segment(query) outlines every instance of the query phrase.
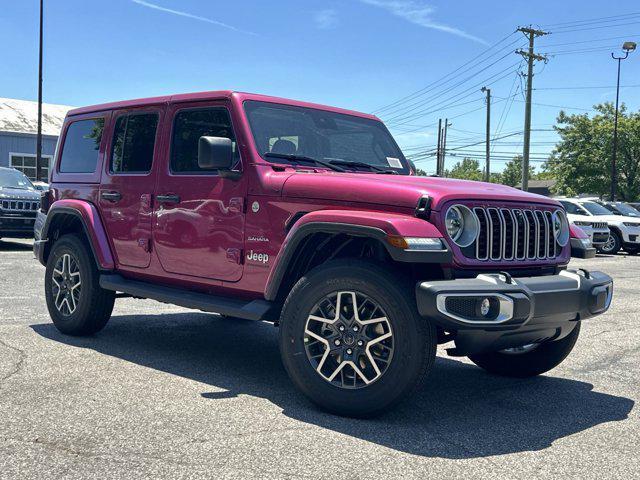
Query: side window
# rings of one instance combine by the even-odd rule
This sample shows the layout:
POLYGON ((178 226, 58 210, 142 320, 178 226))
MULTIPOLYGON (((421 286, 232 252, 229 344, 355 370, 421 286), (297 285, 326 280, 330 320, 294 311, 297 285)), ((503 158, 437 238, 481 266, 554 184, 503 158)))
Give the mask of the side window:
POLYGON ((68 127, 62 150, 59 171, 62 173, 94 173, 97 165, 100 144, 104 127, 104 119, 100 118, 76 121, 68 127))
POLYGON ((151 114, 140 114, 124 115, 117 118, 114 130, 113 143, 110 162, 110 173, 147 173, 151 171, 158 120, 158 114, 151 114))
POLYGON ((231 139, 237 165, 239 154, 232 127, 229 113, 226 108, 217 107, 212 108, 196 109, 180 111, 175 115, 173 128, 170 167, 172 173, 211 173, 211 170, 201 170, 198 165, 198 145, 200 137, 205 136, 223 137, 231 139))
POLYGON ((579 210, 577 206, 572 203, 564 201, 560 203, 566 208, 567 213, 572 214, 578 214, 578 215, 582 214, 579 210))

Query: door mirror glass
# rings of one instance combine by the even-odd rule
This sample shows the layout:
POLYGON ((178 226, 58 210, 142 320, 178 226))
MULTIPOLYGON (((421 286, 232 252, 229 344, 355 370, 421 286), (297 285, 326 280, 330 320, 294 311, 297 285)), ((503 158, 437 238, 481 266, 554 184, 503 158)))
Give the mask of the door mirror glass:
POLYGON ((200 169, 213 170, 229 170, 233 165, 233 151, 231 139, 223 137, 200 136, 198 146, 198 165, 200 169))

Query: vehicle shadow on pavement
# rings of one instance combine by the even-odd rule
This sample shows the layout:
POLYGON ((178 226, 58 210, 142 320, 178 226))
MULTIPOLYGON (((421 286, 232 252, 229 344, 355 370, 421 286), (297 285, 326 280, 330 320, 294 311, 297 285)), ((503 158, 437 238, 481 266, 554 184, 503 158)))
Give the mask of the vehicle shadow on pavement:
POLYGON ((268 324, 226 319, 198 312, 160 315, 114 316, 103 332, 93 337, 83 338, 64 336, 51 324, 31 325, 34 331, 45 338, 76 347, 89 349, 144 366, 211 385, 215 391, 193 393, 214 401, 243 394, 264 398, 279 406, 288 417, 401 451, 421 456, 463 459, 545 449, 557 440, 606 422, 625 420, 635 404, 631 399, 593 391, 592 384, 550 376, 543 376, 531 379, 507 379, 490 375, 478 368, 458 361, 439 357, 425 385, 409 400, 387 414, 372 420, 357 420, 338 417, 319 411, 294 389, 281 364, 277 342, 277 329, 268 324))
POLYGON ((7 251, 29 251, 33 249, 32 243, 16 242, 8 241, 4 240, 0 240, 0 252, 7 251))

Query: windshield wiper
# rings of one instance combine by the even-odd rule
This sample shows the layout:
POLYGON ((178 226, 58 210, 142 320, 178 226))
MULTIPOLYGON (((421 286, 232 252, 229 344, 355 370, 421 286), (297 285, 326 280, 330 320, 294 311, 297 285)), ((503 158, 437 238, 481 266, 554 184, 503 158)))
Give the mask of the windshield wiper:
POLYGON ((359 167, 368 168, 369 170, 373 170, 382 174, 398 174, 398 172, 393 170, 384 169, 364 162, 353 161, 338 159, 332 159, 328 161, 330 164, 351 167, 359 167))
POLYGON ((273 158, 277 158, 289 160, 293 162, 306 163, 312 163, 324 166, 332 170, 341 172, 345 172, 345 170, 339 167, 327 162, 309 157, 300 155, 292 154, 288 154, 272 152, 267 152, 263 154, 264 157, 273 158))

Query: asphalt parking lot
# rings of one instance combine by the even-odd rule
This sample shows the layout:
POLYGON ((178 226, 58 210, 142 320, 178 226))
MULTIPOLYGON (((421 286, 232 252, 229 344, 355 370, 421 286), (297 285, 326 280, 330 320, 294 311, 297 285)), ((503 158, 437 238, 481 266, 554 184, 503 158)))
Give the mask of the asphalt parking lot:
POLYGON ((61 336, 50 322, 43 297, 43 269, 32 256, 30 242, 0 242, 0 478, 349 478, 563 478, 636 478, 640 469, 640 420, 636 403, 640 398, 640 283, 640 258, 623 255, 572 262, 576 266, 602 270, 615 277, 616 292, 611 312, 585 323, 577 346, 566 362, 545 376, 521 381, 491 376, 464 360, 447 358, 442 350, 427 384, 412 400, 379 419, 363 421, 335 417, 318 411, 294 390, 280 362, 274 326, 234 321, 153 302, 128 299, 118 300, 111 322, 103 332, 88 339, 61 336))

